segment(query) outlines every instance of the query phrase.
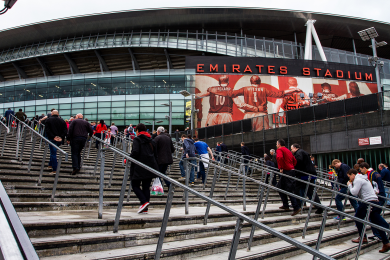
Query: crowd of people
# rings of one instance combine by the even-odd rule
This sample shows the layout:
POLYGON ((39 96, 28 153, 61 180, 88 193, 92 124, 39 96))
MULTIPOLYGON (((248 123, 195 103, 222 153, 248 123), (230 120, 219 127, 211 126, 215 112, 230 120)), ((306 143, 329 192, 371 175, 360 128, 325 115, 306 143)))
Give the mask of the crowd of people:
MULTIPOLYGON (((335 198, 336 207, 338 211, 343 211, 344 207, 343 200, 347 199, 343 194, 356 197, 364 201, 360 203, 352 198, 348 198, 355 212, 354 216, 363 220, 365 219, 368 208, 366 202, 382 206, 390 205, 390 202, 385 199, 389 196, 389 190, 384 183, 390 182, 390 171, 387 163, 381 163, 377 166, 379 171, 374 170, 363 158, 359 158, 357 162, 352 168, 338 159, 334 159, 329 167, 329 177, 332 188, 338 192, 335 198)), ((285 141, 281 139, 276 142, 277 150, 270 150, 270 156, 264 153, 264 159, 266 164, 270 170, 277 169, 284 175, 279 176, 279 182, 275 179, 271 180, 272 184, 278 188, 301 197, 305 197, 306 183, 295 180, 289 177, 294 177, 310 183, 315 184, 317 176, 317 167, 314 162, 314 158, 301 148, 300 144, 292 144, 289 151, 285 146, 285 141)), ((282 203, 280 209, 288 211, 290 207, 288 200, 289 197, 293 210, 292 216, 300 213, 303 203, 293 196, 287 196, 284 192, 279 193, 282 203)), ((382 227, 389 229, 389 225, 381 215, 383 209, 373 206, 369 215, 369 221, 382 227)), ((373 227, 372 228, 373 236, 368 238, 382 241, 384 247, 378 252, 383 253, 390 251, 390 244, 386 233, 373 227)), ((351 241, 358 244, 363 238, 363 243, 368 243, 367 234, 362 238, 363 231, 363 225, 360 221, 355 221, 360 237, 351 241)), ((313 196, 316 203, 322 204, 317 194, 314 194, 314 186, 310 185, 307 191, 307 198, 311 200, 313 196)), ((333 218, 339 222, 345 220, 345 217, 339 215, 333 218)), ((323 214, 323 209, 319 206, 315 212, 315 214, 323 214)), ((269 179, 269 172, 265 181, 268 183, 269 179)))
MULTIPOLYGON (((56 109, 52 109, 47 115, 37 116, 32 119, 45 124, 45 135, 51 143, 50 148, 50 157, 48 168, 52 174, 56 174, 57 168, 57 148, 67 142, 71 147, 72 166, 73 168, 72 175, 77 174, 81 168, 81 152, 85 146, 89 136, 95 136, 111 145, 119 131, 114 122, 109 126, 101 119, 99 123, 93 122, 89 123, 80 113, 68 120, 62 119, 56 109)), ((339 193, 335 196, 336 209, 343 212, 345 195, 357 197, 363 201, 380 206, 386 206, 390 204, 386 199, 389 195, 389 189, 385 184, 390 181, 390 171, 387 163, 380 163, 376 172, 363 158, 359 158, 356 164, 352 168, 338 159, 334 159, 329 167, 329 178, 333 189, 339 193)), ((276 149, 271 149, 269 155, 264 153, 264 162, 270 171, 277 170, 280 174, 267 172, 265 181, 282 190, 301 197, 307 196, 310 201, 314 195, 313 200, 320 206, 321 202, 312 184, 307 188, 307 183, 316 184, 317 174, 317 167, 313 156, 303 150, 299 144, 295 143, 288 149, 284 140, 280 139, 276 143, 276 149)), ((171 137, 161 125, 151 135, 145 125, 141 123, 136 126, 130 125, 123 132, 126 137, 133 140, 130 157, 166 175, 169 165, 173 164, 173 154, 175 150, 171 137)), ((182 157, 179 164, 181 175, 179 180, 183 181, 186 177, 186 167, 190 167, 189 172, 189 185, 195 186, 195 169, 197 173, 197 177, 205 186, 206 178, 206 171, 209 166, 210 159, 215 160, 213 152, 206 143, 188 134, 182 134, 178 141, 182 146, 182 157), (195 158, 199 154, 199 168, 195 158)), ((137 212, 141 214, 148 213, 148 208, 150 204, 150 187, 153 179, 157 176, 142 166, 133 162, 130 166, 130 178, 132 182, 132 188, 141 204, 137 212)), ((288 212, 292 206, 292 216, 299 214, 305 203, 295 197, 282 192, 278 192, 283 206, 279 208, 288 212)), ((369 209, 368 204, 359 202, 350 197, 348 199, 355 212, 355 217, 364 219, 369 209)), ((382 209, 377 207, 371 207, 369 218, 371 222, 385 228, 389 228, 388 224, 381 215, 382 209)), ((381 254, 390 250, 390 244, 386 233, 382 231, 372 227, 373 236, 368 238, 381 240, 383 244, 381 254)), ((11 114, 23 122, 28 121, 27 115, 20 108, 16 115, 11 108, 5 112, 3 120, 10 124, 16 123, 11 114)), ((246 172, 248 171, 248 163, 251 158, 250 150, 242 141, 241 146, 242 163, 246 172)), ((362 243, 368 243, 367 236, 362 237, 363 229, 363 224, 356 220, 356 224, 360 237, 351 241, 358 244, 362 238, 362 243)), ((215 151, 217 155, 229 151, 225 143, 218 142, 215 151)), ((322 214, 324 208, 316 207, 315 214, 322 214)), ((344 216, 340 215, 333 218, 338 221, 346 220, 344 216)), ((165 183, 169 189, 171 183, 165 179, 165 183)), ((96 141, 96 148, 99 148, 100 143, 96 141)), ((224 157, 217 156, 218 162, 224 157)), ((177 140, 178 129, 175 138, 177 140)))

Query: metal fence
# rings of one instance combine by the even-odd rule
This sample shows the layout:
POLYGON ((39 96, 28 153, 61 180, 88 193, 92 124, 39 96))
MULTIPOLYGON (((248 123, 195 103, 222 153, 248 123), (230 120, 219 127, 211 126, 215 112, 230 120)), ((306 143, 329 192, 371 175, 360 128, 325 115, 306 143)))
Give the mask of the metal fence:
MULTIPOLYGON (((308 152, 314 154, 322 154, 334 152, 360 150, 376 148, 385 148, 390 146, 390 122, 389 118, 390 98, 390 91, 358 97, 289 111, 236 121, 224 124, 195 129, 193 135, 203 140, 213 147, 219 142, 225 143, 230 149, 239 151, 241 141, 245 143, 251 150, 253 154, 262 155, 271 149, 275 149, 275 142, 279 139, 285 139, 288 145, 298 143, 308 152), (359 146, 358 138, 381 136, 382 144, 373 146, 359 146), (267 126, 259 130, 258 125, 267 126)), ((329 161, 324 158, 320 165, 326 169, 329 161)), ((172 138, 177 139, 182 133, 172 133, 172 138)))

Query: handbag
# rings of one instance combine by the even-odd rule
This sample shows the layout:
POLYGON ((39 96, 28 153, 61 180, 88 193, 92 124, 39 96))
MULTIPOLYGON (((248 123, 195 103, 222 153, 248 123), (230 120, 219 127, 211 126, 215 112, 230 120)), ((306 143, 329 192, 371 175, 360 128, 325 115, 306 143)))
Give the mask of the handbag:
POLYGON ((160 196, 164 195, 164 191, 162 185, 160 181, 160 178, 156 177, 158 178, 155 178, 153 183, 151 191, 151 195, 155 195, 160 196))

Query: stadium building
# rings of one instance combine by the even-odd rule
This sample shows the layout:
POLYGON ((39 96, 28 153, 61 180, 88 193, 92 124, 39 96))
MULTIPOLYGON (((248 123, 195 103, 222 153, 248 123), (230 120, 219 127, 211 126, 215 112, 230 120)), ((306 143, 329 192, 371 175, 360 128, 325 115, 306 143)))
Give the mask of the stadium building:
POLYGON ((357 157, 372 150, 373 163, 389 159, 390 145, 386 108, 386 91, 390 89, 390 46, 383 46, 377 49, 380 65, 380 84, 382 93, 378 94, 375 70, 369 59, 372 55, 371 43, 362 39, 357 32, 372 27, 379 33, 378 41, 390 41, 390 24, 382 22, 353 17, 300 11, 253 8, 205 8, 198 7, 136 10, 87 15, 41 22, 0 31, 0 107, 4 110, 22 108, 30 118, 36 115, 46 114, 51 108, 59 109, 61 117, 66 118, 81 112, 91 121, 102 120, 121 126, 143 122, 162 121, 161 125, 168 126, 169 107, 162 105, 172 102, 172 126, 181 130, 189 123, 186 114, 186 104, 191 99, 180 94, 183 89, 195 95, 192 103, 197 110, 194 116, 196 134, 213 146, 219 141, 223 141, 233 149, 238 149, 241 141, 247 142, 254 153, 261 154, 274 147, 274 141, 279 138, 288 139, 289 144, 296 142, 303 144, 305 149, 318 156, 318 163, 324 168, 332 157, 344 154, 350 165, 357 157), (312 44, 309 58, 304 56, 307 42, 307 22, 312 21, 322 47, 312 44), (259 89, 250 92, 254 97, 247 97, 244 88, 260 82, 268 96, 257 97, 259 89), (301 92, 286 97, 286 91, 297 85, 301 92), (232 91, 216 92, 209 87, 224 88, 228 85, 232 91), (368 146, 360 145, 368 139, 368 146), (287 102, 289 98, 297 102, 287 102))

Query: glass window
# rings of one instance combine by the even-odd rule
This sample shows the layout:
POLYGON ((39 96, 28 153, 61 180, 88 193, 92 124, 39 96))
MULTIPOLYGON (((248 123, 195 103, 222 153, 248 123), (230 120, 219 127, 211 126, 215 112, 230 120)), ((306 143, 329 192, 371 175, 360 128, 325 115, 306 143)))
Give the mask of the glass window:
POLYGON ((125 119, 125 115, 123 114, 112 114, 112 120, 117 120, 117 119, 121 120, 125 119))
POLYGON ((84 103, 73 103, 72 106, 73 109, 78 108, 84 108, 84 103))
POLYGON ((129 95, 139 95, 140 93, 140 89, 138 88, 129 88, 131 89, 126 89, 126 94, 129 95))
POLYGON ((126 104, 125 101, 115 101, 117 102, 112 102, 112 107, 125 107, 126 104))
POLYGON ((154 107, 140 107, 140 111, 141 113, 144 112, 154 112, 154 107))
POLYGON ((98 102, 98 104, 99 108, 106 107, 111 107, 111 102, 98 102))
POLYGON ((99 120, 105 120, 107 125, 111 119, 111 114, 102 114, 100 112, 98 116, 99 120))
POLYGON ((110 113, 110 108, 104 107, 102 108, 98 108, 98 114, 100 115, 102 113, 110 113))
POLYGON ((140 118, 141 120, 145 119, 150 120, 154 119, 154 113, 140 113, 140 118))
POLYGON ((84 113, 87 114, 96 114, 94 115, 98 114, 96 112, 96 108, 91 108, 93 109, 86 108, 85 110, 84 108, 84 113))
POLYGON ((181 107, 177 106, 175 107, 174 105, 172 108, 172 112, 184 112, 185 109, 182 105, 181 107))
POLYGON ((61 117, 65 117, 65 115, 68 116, 71 114, 71 110, 65 109, 61 109, 60 108, 59 113, 61 117))
POLYGON ((96 102, 88 102, 90 103, 85 103, 85 108, 97 108, 98 103, 96 102))
MULTIPOLYGON (((138 113, 128 113, 124 116, 126 116, 126 119, 137 119, 138 121, 140 114, 138 113)), ((134 124, 136 123, 131 123, 134 124)))
POLYGON ((125 107, 119 107, 115 108, 111 108, 111 112, 114 113, 120 113, 124 114, 125 112, 125 107))
POLYGON ((185 105, 185 101, 187 101, 183 99, 181 100, 171 100, 174 107, 175 106, 184 106, 185 105))
POLYGON ((140 104, 140 102, 138 101, 126 101, 126 105, 127 107, 136 106, 138 107, 140 104))
POLYGON ((143 101, 139 104, 142 106, 154 106, 154 101, 152 100, 146 100, 144 101, 143 101))
POLYGON ((59 107, 61 109, 70 109, 71 108, 71 104, 60 104, 59 107))
POLYGON ((126 107, 126 112, 129 113, 137 112, 138 114, 139 111, 139 107, 126 107))

